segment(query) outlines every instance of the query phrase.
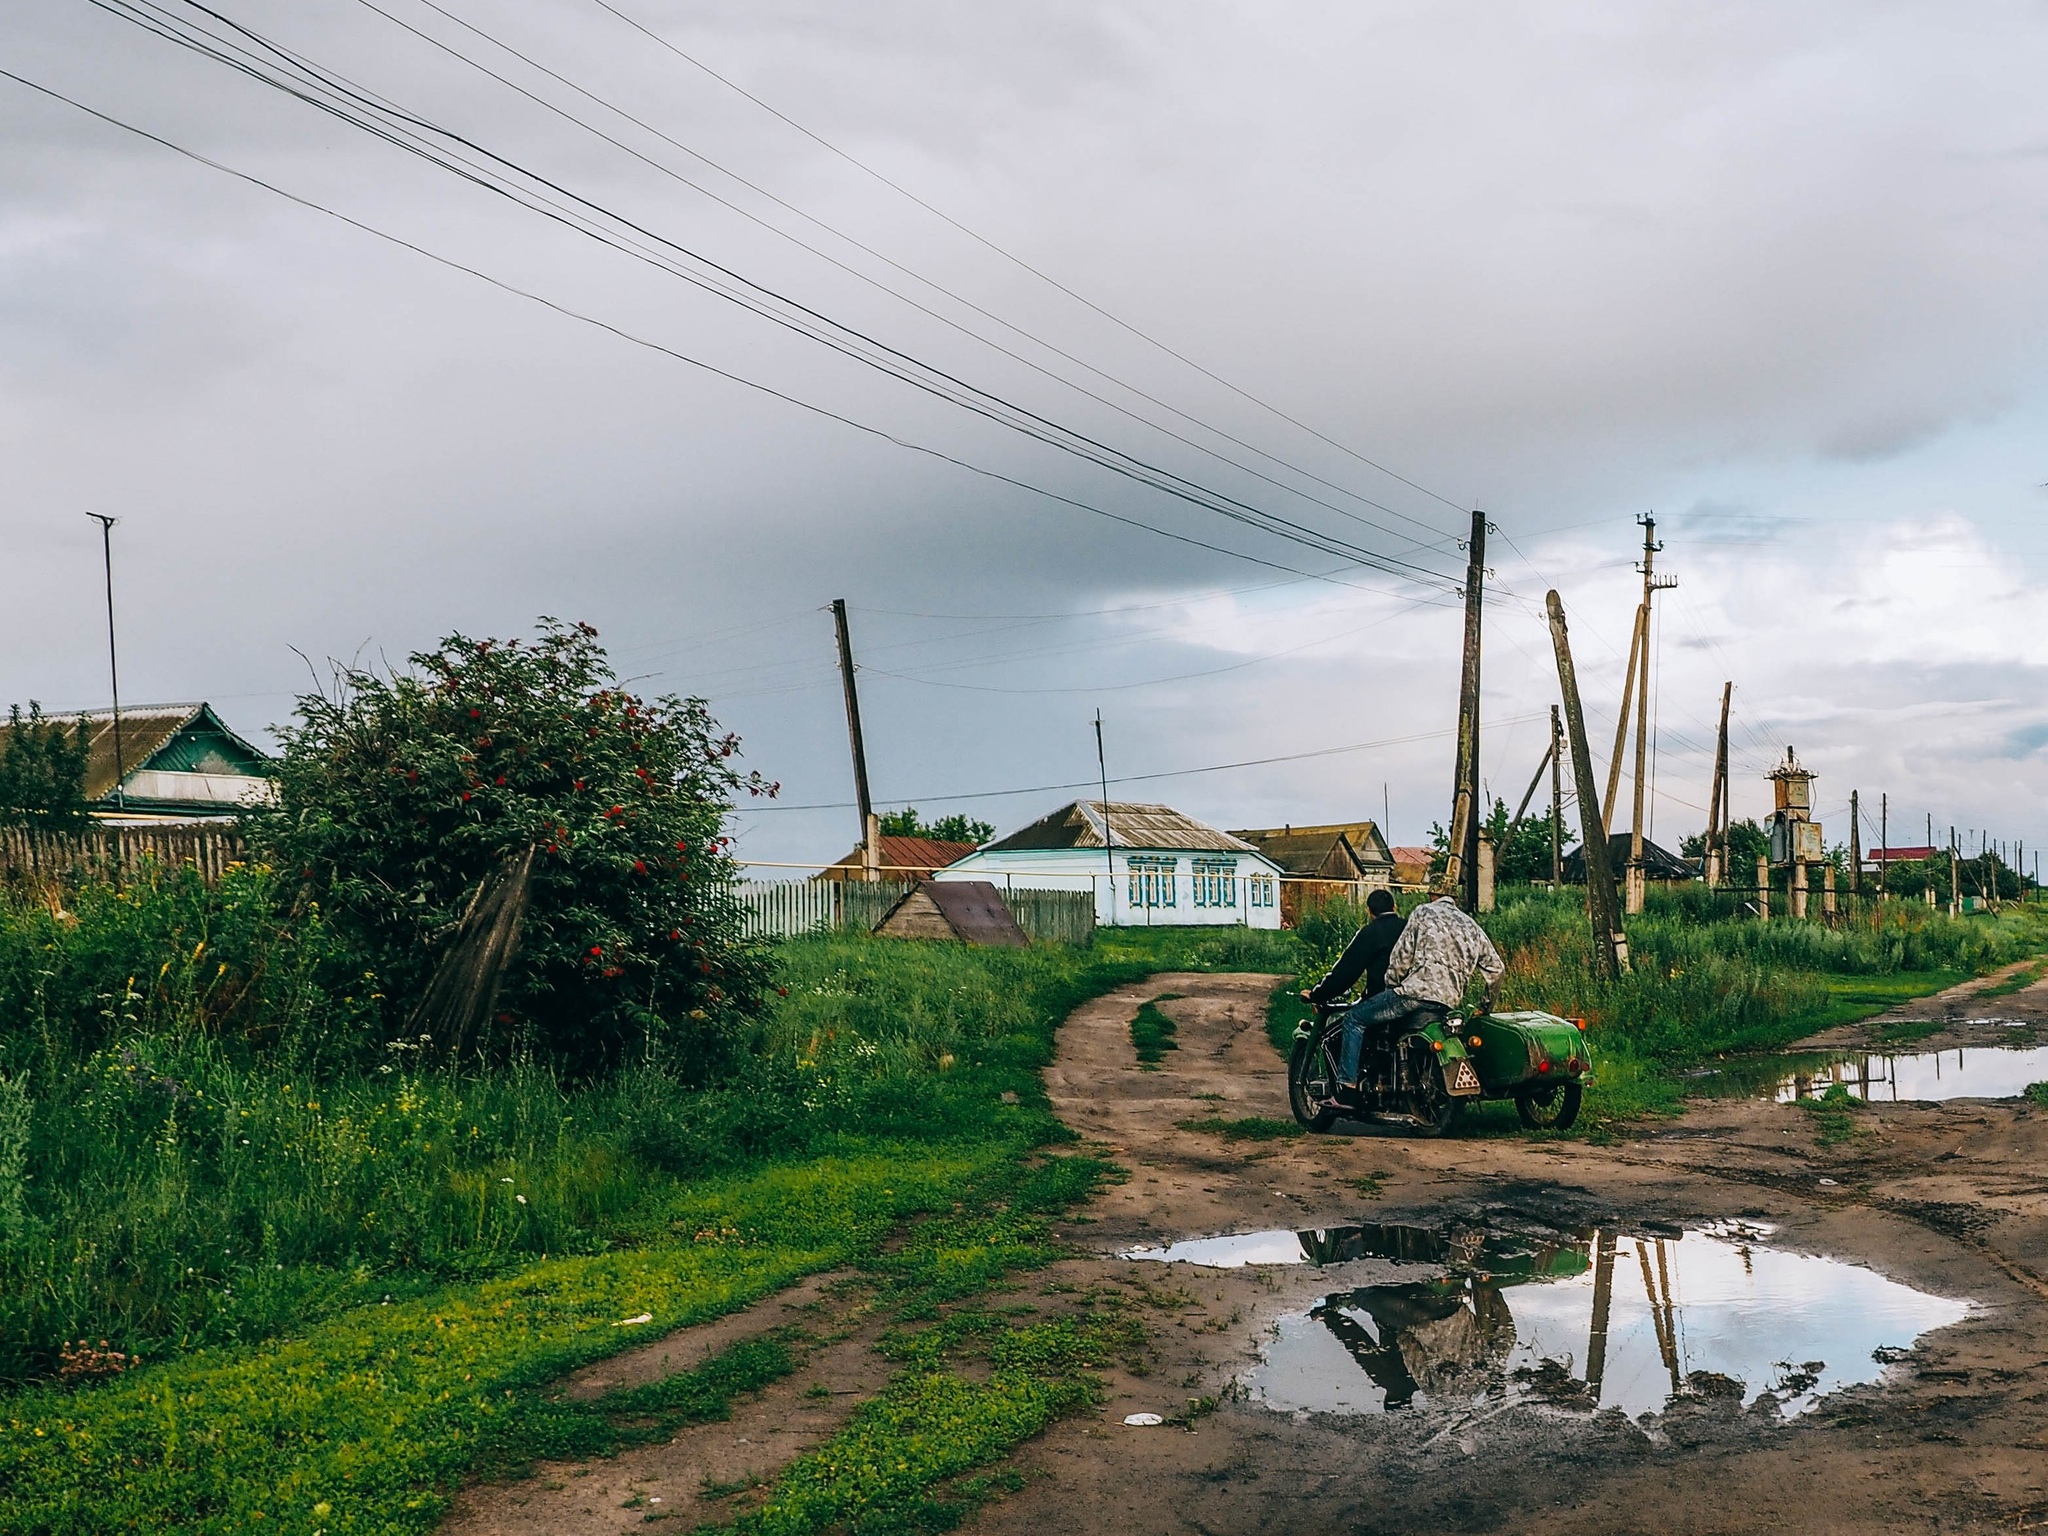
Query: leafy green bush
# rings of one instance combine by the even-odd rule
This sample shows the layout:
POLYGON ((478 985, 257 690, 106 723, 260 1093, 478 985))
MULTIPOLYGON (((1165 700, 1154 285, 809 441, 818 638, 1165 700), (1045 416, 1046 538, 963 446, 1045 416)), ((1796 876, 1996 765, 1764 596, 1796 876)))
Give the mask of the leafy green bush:
POLYGON ((544 620, 534 643, 449 637, 395 676, 342 668, 335 691, 301 697, 276 775, 279 803, 248 816, 250 840, 358 950, 386 1000, 385 1035, 397 1036, 439 953, 488 876, 535 849, 524 935, 481 1040, 429 1042, 437 1052, 499 1062, 530 1052, 572 1074, 593 1074, 624 1061, 657 1058, 689 1080, 704 1080, 726 1065, 759 1000, 771 964, 761 947, 743 942, 723 821, 736 792, 772 793, 774 787, 733 767, 737 738, 720 734, 702 700, 642 700, 619 687, 592 628, 544 620))
POLYGON ((74 831, 86 824, 88 808, 84 793, 89 737, 83 720, 70 727, 43 718, 39 704, 32 702, 25 716, 19 705, 11 706, 4 739, 0 739, 0 825, 16 825, 44 831, 74 831))

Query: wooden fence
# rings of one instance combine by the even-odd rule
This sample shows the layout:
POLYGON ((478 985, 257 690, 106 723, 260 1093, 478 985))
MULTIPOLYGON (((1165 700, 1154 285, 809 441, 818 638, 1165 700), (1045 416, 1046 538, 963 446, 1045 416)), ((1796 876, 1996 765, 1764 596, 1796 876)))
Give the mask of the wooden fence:
POLYGON ((246 846, 234 826, 181 824, 156 827, 141 825, 95 827, 80 833, 52 833, 20 828, 0 828, 0 874, 10 881, 103 880, 120 883, 148 864, 167 870, 191 864, 208 884, 217 881, 229 865, 246 859, 246 846))
POLYGON ((1083 946, 1092 943, 1096 926, 1095 896, 1089 891, 1021 888, 999 889, 999 893, 1029 939, 1035 943, 1060 943, 1083 946))
MULTIPOLYGON (((744 931, 751 937, 792 937, 828 931, 872 932, 913 885, 906 882, 794 880, 741 883, 735 891, 745 912, 744 931)), ((1085 945, 1092 942, 1095 925, 1094 897, 1088 891, 998 889, 1030 940, 1085 945)))

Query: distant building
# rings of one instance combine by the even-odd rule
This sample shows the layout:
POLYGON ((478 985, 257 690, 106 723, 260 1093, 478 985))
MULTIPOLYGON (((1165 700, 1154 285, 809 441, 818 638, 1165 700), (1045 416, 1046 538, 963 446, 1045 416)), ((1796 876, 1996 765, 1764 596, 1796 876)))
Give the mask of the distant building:
POLYGON ((1866 873, 1875 874, 1882 868, 1903 863, 1929 860, 1947 851, 1933 846, 1895 846, 1885 848, 1867 849, 1862 852, 1863 866, 1866 873))
POLYGON ((1426 888, 1430 882, 1430 873, 1435 854, 1434 849, 1424 846, 1398 846, 1390 849, 1393 865, 1393 884, 1409 888, 1426 888))
MULTIPOLYGON (((120 711, 118 769, 113 710, 94 710, 44 716, 46 721, 74 729, 82 721, 88 734, 84 795, 97 819, 182 819, 230 816, 247 806, 275 799, 271 758, 228 728, 206 702, 125 707, 120 711)), ((0 740, 11 728, 0 719, 0 740)))
MULTIPOLYGON (((928 879, 937 871, 974 852, 977 845, 973 843, 942 841, 918 837, 882 835, 877 840, 879 875, 883 881, 900 882, 928 879)), ((864 850, 857 845, 849 854, 823 870, 817 878, 834 881, 864 879, 864 850)))
POLYGON ((1356 823, 1238 830, 1230 834, 1252 845, 1293 879, 1352 883, 1368 886, 1389 884, 1394 877, 1395 860, 1374 821, 1356 823))
POLYGON ((983 846, 935 874, 938 881, 979 880, 1022 888, 1091 890, 1095 895, 1097 924, 1118 926, 1231 925, 1278 929, 1281 867, 1248 842, 1158 804, 1076 801, 1009 835, 983 846))
MULTIPOLYGON (((1670 852, 1646 838, 1643 844, 1644 879, 1655 882, 1681 882, 1701 878, 1700 868, 1692 861, 1670 852)), ((1620 872, 1632 857, 1632 832, 1614 832, 1610 834, 1610 866, 1620 872)), ((1562 860, 1562 874, 1566 883, 1582 885, 1585 881, 1584 849, 1580 847, 1565 853, 1562 860)))

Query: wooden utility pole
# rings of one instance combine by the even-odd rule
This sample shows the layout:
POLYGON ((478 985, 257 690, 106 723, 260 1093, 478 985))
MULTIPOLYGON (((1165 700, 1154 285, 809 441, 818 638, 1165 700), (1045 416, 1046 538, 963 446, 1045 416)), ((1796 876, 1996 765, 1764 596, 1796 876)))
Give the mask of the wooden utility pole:
POLYGON ((831 605, 835 623, 859 814, 861 819, 861 843, 866 881, 879 880, 879 828, 871 800, 845 599, 835 598, 831 605))
POLYGON ((1878 854, 1878 891, 1881 899, 1887 894, 1887 878, 1889 855, 1888 822, 1888 792, 1881 792, 1880 835, 1880 846, 1878 854))
POLYGON ((1557 591, 1547 592, 1546 606, 1558 667, 1563 711, 1573 762, 1574 783, 1580 810, 1588 906, 1594 938, 1595 973, 1612 980, 1628 969, 1627 946, 1619 912, 1606 830, 1600 819, 1596 784, 1570 646, 1565 613, 1557 591))
POLYGON ((1556 891, 1562 885, 1561 856, 1561 818, 1562 806, 1561 779, 1563 748, 1562 740, 1563 730, 1558 706, 1551 707, 1551 742, 1550 761, 1552 781, 1551 839, 1551 890, 1556 891))
POLYGON ((1705 851, 1708 867, 1708 884, 1715 885, 1728 876, 1726 835, 1730 814, 1728 799, 1728 721, 1733 681, 1724 682, 1723 698, 1721 703, 1705 851))
POLYGON ((1615 802, 1619 786, 1631 717, 1637 669, 1644 639, 1642 607, 1640 603, 1632 627, 1630 648, 1623 684, 1613 751, 1610 757, 1606 791, 1601 803, 1602 825, 1611 830, 1615 802))
POLYGON ((1861 871, 1860 810, 1860 793, 1852 789, 1850 800, 1851 823, 1850 836, 1850 856, 1851 860, 1850 893, 1854 896, 1862 896, 1861 871))
POLYGON ((1468 544, 1468 565, 1465 587, 1465 617, 1453 807, 1446 868, 1442 883, 1468 912, 1478 909, 1479 890, 1477 848, 1479 822, 1482 814, 1478 805, 1479 704, 1481 673, 1481 624, 1487 524, 1483 511, 1474 510, 1468 544))
POLYGON ((1107 786, 1106 761, 1101 711, 1097 709, 1094 723, 1102 801, 1107 889, 1107 923, 1115 927, 1116 880, 1110 810, 1107 786))

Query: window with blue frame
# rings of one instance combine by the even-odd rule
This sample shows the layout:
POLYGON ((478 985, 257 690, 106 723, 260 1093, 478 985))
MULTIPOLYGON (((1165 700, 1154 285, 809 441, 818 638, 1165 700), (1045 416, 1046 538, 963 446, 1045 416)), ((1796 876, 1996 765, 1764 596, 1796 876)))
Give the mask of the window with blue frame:
POLYGON ((1197 858, 1193 859, 1193 899, 1196 907, 1235 908, 1237 904, 1236 875, 1237 862, 1234 858, 1197 858))
POLYGON ((1131 855, 1127 861, 1129 904, 1135 908, 1171 908, 1177 905, 1176 880, 1178 860, 1172 857, 1145 855, 1131 855))

